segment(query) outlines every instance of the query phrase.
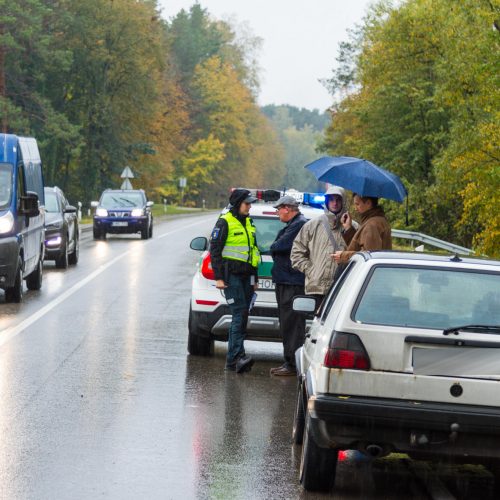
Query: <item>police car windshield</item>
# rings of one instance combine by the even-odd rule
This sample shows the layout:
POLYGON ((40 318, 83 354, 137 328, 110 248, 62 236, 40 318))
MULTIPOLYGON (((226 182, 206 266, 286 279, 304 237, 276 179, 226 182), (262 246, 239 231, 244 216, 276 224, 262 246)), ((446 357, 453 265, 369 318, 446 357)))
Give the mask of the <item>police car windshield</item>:
POLYGON ((104 208, 108 209, 117 208, 121 208, 142 207, 144 204, 144 200, 143 196, 139 191, 134 193, 103 193, 100 204, 104 208))
POLYGON ((255 216, 251 216, 256 228, 256 234, 257 242, 260 252, 263 253, 269 252, 270 246, 274 241, 278 232, 283 228, 284 224, 277 218, 267 218, 255 216))
POLYGON ((12 177, 13 169, 11 164, 4 163, 0 163, 0 209, 4 209, 10 206, 10 203, 12 191, 12 177))

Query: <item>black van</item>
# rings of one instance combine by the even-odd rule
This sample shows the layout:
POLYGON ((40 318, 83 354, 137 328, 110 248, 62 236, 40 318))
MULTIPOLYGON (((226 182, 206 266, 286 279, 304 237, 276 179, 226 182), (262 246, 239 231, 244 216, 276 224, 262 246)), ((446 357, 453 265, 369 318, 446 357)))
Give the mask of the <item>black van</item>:
POLYGON ((41 161, 36 139, 7 134, 0 134, 0 288, 5 290, 5 302, 21 302, 23 295, 23 278, 29 290, 41 289, 44 252, 44 223, 45 219, 44 200, 44 186, 41 161))

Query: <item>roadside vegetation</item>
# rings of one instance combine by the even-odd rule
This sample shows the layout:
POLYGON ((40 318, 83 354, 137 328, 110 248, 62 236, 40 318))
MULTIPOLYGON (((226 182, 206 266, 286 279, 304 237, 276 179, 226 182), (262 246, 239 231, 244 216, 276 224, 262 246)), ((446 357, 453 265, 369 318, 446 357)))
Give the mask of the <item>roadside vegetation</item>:
MULTIPOLYGON (((490 0, 408 0, 401 2, 379 2, 368 12, 363 25, 352 31, 350 39, 341 45, 337 67, 328 83, 335 102, 332 112, 332 120, 321 146, 322 151, 329 154, 364 157, 398 174, 409 189, 409 228, 469 247, 488 255, 500 258, 500 5, 490 0)), ((383 203, 389 210, 389 218, 396 227, 404 228, 404 205, 383 203)))

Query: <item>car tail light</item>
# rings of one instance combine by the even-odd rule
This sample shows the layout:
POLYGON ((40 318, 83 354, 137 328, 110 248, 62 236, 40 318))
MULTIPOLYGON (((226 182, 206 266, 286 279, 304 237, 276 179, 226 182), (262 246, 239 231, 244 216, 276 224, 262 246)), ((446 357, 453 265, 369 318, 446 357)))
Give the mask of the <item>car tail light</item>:
POLYGON ((207 252, 205 256, 202 258, 201 267, 201 274, 202 274, 204 278, 211 280, 215 280, 215 276, 211 263, 211 257, 209 252, 207 252))
POLYGON ((334 332, 330 345, 325 355, 324 362, 324 366, 330 368, 354 369, 361 370, 370 370, 370 361, 365 349, 359 337, 355 334, 334 332))

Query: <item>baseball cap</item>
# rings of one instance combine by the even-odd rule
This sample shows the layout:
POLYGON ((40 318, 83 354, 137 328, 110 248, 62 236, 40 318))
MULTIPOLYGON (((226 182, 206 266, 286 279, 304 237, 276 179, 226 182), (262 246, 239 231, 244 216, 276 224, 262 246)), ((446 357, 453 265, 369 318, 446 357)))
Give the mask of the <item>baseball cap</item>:
POLYGON ((253 203, 257 201, 256 197, 252 195, 250 191, 246 189, 241 189, 237 188, 239 189, 234 189, 230 196, 229 201, 232 206, 237 206, 244 202, 247 203, 253 203))
POLYGON ((279 208, 279 207, 284 205, 291 206, 298 206, 299 202, 292 196, 288 195, 284 195, 272 206, 275 208, 279 208))

